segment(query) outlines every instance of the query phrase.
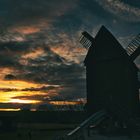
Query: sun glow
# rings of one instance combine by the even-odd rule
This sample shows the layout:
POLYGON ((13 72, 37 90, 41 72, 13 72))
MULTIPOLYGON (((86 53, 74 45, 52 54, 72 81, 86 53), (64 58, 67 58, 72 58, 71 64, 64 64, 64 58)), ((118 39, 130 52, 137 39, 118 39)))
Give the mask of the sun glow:
POLYGON ((41 84, 37 84, 29 82, 16 80, 0 80, 0 88, 4 89, 5 88, 16 89, 21 90, 19 89, 30 88, 36 88, 42 86, 41 84))
POLYGON ((27 104, 27 103, 36 104, 42 102, 36 99, 28 99, 28 97, 35 95, 39 95, 48 94, 40 91, 27 91, 25 89, 35 88, 39 88, 43 85, 28 82, 22 81, 8 81, 4 80, 3 82, 1 79, 0 84, 0 103, 20 103, 27 104), (24 89, 25 91, 23 91, 24 89))
POLYGON ((21 103, 26 104, 30 103, 33 104, 40 103, 42 101, 34 100, 29 100, 25 99, 27 100, 19 99, 10 99, 9 103, 21 103))
MULTIPOLYGON (((39 95, 44 94, 44 93, 33 91, 26 91, 28 92, 24 91, 11 91, 7 92, 0 92, 0 103, 16 103, 27 104, 27 103, 36 104, 42 102, 40 101, 36 99, 37 100, 33 99, 29 99, 27 98, 33 95, 39 95), (23 97, 25 98, 22 98, 23 97)), ((47 94, 46 92, 45 94, 47 94)))
POLYGON ((0 111, 20 111, 22 109, 19 108, 15 109, 7 108, 0 108, 0 111))
MULTIPOLYGON (((55 96, 58 95, 58 91, 63 87, 61 87, 58 85, 53 85, 53 87, 56 87, 51 89, 47 88, 48 87, 52 85, 44 84, 38 84, 30 82, 17 80, 0 80, 0 103, 8 103, 16 106, 17 109, 15 109, 11 107, 11 109, 7 108, 5 109, 2 107, 1 109, 0 107, 0 111, 19 111, 20 105, 29 104, 31 105, 38 106, 47 101, 50 99, 55 96), (47 90, 48 89, 50 90, 47 90)), ((52 101, 50 100, 49 103, 49 104, 54 105, 74 105, 83 104, 83 102, 79 101, 52 101)))

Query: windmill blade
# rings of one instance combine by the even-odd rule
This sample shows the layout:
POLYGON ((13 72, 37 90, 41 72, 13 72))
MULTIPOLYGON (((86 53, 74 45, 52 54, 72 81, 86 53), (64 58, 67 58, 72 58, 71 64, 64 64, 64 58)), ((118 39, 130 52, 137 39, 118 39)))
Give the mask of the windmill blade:
POLYGON ((140 34, 138 34, 130 43, 126 49, 127 53, 131 58, 133 61, 140 53, 140 34))
POLYGON ((84 31, 84 33, 83 31, 79 41, 83 46, 87 49, 92 46, 92 45, 94 41, 94 39, 88 32, 84 31))

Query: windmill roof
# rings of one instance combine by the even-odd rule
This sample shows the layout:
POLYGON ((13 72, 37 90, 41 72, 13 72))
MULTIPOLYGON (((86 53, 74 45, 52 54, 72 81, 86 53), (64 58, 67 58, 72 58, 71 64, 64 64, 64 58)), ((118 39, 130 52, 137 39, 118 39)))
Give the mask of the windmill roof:
POLYGON ((124 57, 128 58, 128 56, 125 50, 117 40, 112 34, 110 31, 108 31, 106 27, 102 26, 95 37, 95 41, 91 47, 90 47, 86 57, 85 59, 85 63, 89 63, 95 60, 95 61, 100 60, 104 60, 117 58, 124 57))

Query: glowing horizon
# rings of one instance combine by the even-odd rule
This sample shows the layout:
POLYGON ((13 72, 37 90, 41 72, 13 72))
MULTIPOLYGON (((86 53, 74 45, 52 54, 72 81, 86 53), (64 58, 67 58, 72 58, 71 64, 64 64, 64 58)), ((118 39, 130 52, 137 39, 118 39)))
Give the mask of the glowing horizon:
POLYGON ((25 81, 13 80, 14 81, 0 80, 0 103, 14 103, 29 104, 29 103, 34 104, 40 103, 42 102, 38 99, 28 99, 28 97, 36 95, 44 95, 48 96, 48 93, 47 92, 39 91, 32 91, 28 90, 29 89, 37 88, 41 88, 43 86, 49 86, 46 84, 47 85, 43 84, 37 84, 25 81), (26 90, 27 88, 27 91, 26 90), (6 91, 3 91, 4 90, 6 91))

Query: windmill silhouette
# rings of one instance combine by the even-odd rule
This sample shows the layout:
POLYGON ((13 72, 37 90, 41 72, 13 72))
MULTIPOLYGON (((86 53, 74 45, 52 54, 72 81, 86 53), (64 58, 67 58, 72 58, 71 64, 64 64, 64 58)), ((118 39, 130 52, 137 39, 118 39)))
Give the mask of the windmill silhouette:
POLYGON ((88 51, 88 52, 84 61, 86 67, 87 95, 87 102, 86 107, 88 114, 92 114, 102 109, 106 110, 110 113, 114 115, 118 119, 124 121, 134 117, 138 113, 139 105, 139 88, 138 73, 138 69, 134 62, 136 58, 140 53, 140 35, 137 35, 131 42, 125 50, 111 33, 103 25, 99 30, 97 34, 94 39, 88 32, 83 32, 80 38, 80 42, 88 51))
POLYGON ((140 35, 137 35, 131 42, 125 50, 121 45, 109 31, 103 26, 99 30, 97 34, 94 39, 89 33, 88 34, 85 30, 80 38, 80 42, 88 51, 88 52, 84 61, 86 67, 87 97, 87 102, 85 107, 87 111, 87 118, 78 126, 73 130, 66 135, 57 139, 71 140, 78 139, 76 140, 83 139, 87 140, 92 139, 103 139, 101 138, 110 139, 123 139, 125 138, 120 136, 126 135, 132 138, 133 134, 139 134, 139 119, 137 122, 139 111, 139 88, 138 73, 138 69, 134 62, 135 58, 140 54, 140 35), (101 136, 110 134, 111 137, 95 137, 101 134, 101 136), (93 134, 97 135, 94 137, 91 136, 89 132, 93 130, 93 134), (115 137, 115 135, 118 136, 120 137, 115 137))

